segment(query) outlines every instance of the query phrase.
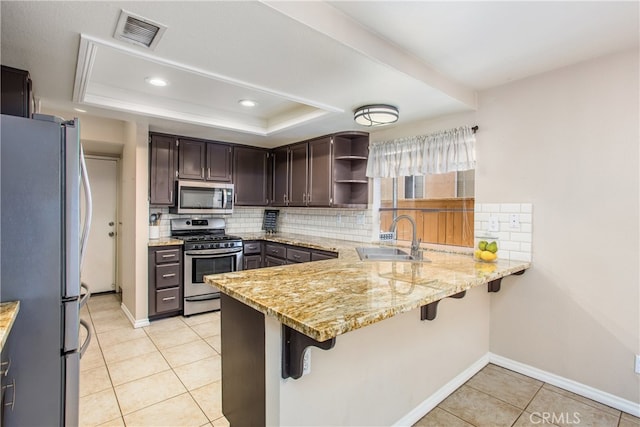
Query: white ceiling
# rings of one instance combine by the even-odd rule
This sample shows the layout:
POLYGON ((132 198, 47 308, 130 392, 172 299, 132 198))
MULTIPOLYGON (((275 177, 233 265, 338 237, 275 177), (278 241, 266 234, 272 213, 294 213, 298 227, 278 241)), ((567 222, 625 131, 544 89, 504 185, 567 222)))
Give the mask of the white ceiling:
POLYGON ((113 2, 1 1, 1 64, 31 71, 35 94, 44 108, 67 111, 79 106, 93 115, 149 123, 150 130, 270 147, 341 130, 360 129, 352 120, 354 108, 367 103, 388 103, 400 108, 399 124, 475 109, 477 91, 606 54, 639 46, 639 2, 421 2, 417 1, 273 2, 173 2, 169 1, 113 2), (122 8, 168 28, 153 51, 114 38, 113 34, 122 8), (145 77, 160 76, 170 81, 166 88, 147 86, 145 77), (255 99, 259 106, 250 110, 238 105, 238 99, 255 99))

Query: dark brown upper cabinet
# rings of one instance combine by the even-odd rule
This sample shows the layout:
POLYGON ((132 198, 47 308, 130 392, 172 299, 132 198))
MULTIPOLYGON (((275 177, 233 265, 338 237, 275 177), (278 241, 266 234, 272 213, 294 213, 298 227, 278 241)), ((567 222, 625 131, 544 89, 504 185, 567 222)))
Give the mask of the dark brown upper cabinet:
POLYGON ((203 180, 225 182, 231 182, 231 146, 227 144, 186 139, 179 139, 179 159, 178 174, 180 179, 203 180))
POLYGON ((368 179, 366 175, 366 168, 368 156, 369 134, 365 132, 352 131, 333 134, 333 206, 338 207, 366 207, 368 202, 368 179))
POLYGON ((169 136, 157 135, 150 135, 150 147, 149 151, 150 167, 150 182, 149 197, 150 205, 161 206, 174 206, 174 197, 175 180, 177 173, 177 158, 176 145, 177 139, 169 136))
POLYGON ((272 206, 287 206, 289 195, 289 147, 281 147, 276 149, 272 150, 271 155, 273 172, 272 175, 273 188, 272 193, 272 206))
POLYGON ((207 153, 207 163, 206 180, 224 182, 231 182, 232 178, 231 162, 232 154, 232 146, 225 144, 221 144, 208 142, 206 147, 207 153))
POLYGON ((307 190, 308 162, 308 143, 302 143, 291 146, 289 152, 290 163, 289 168, 289 189, 288 206, 306 206, 307 190))
POLYGON ((29 118, 34 111, 34 101, 32 93, 32 82, 28 71, 16 69, 11 67, 1 66, 0 86, 1 90, 0 103, 1 101, 0 111, 2 114, 11 115, 29 118))
POLYGON ((312 140, 308 144, 309 161, 308 172, 307 187, 306 206, 327 207, 332 205, 332 160, 331 156, 332 150, 332 137, 328 136, 312 140))
POLYGON ((269 192, 268 194, 269 172, 268 165, 269 153, 267 150, 250 147, 237 147, 234 148, 233 177, 235 196, 235 204, 238 206, 267 206, 269 203, 269 192))

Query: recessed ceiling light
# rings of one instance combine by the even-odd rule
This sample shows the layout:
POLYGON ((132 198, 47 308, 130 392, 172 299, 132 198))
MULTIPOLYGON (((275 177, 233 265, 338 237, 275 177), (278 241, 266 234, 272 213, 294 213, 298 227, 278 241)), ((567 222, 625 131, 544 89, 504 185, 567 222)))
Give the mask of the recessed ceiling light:
POLYGON ((86 113, 86 110, 78 108, 74 108, 75 111, 82 113, 86 113))
POLYGON ((164 87, 168 85, 167 81, 161 78, 153 77, 148 77, 144 80, 148 83, 154 86, 160 87, 164 87))
POLYGON ((243 99, 237 102, 241 105, 245 107, 254 107, 258 105, 257 102, 249 99, 243 99))

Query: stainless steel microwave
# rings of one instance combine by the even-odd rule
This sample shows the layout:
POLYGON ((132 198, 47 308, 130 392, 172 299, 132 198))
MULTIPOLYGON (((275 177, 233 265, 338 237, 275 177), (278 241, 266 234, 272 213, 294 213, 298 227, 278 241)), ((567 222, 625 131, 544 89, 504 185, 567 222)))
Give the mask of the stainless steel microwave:
POLYGON ((233 212, 234 189, 234 184, 191 181, 178 181, 177 186, 177 195, 176 206, 170 209, 170 212, 181 214, 229 214, 233 212))

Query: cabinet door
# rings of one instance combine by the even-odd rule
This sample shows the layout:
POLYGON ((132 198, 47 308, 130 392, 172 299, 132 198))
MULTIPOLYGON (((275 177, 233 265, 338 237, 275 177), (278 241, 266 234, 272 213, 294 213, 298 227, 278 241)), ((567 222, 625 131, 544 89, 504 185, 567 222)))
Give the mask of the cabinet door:
POLYGON ((289 180, 290 184, 289 201, 289 206, 306 206, 307 198, 308 155, 308 144, 306 143, 295 145, 290 147, 290 171, 289 180))
POLYGON ((178 169, 179 177, 183 179, 204 180, 205 157, 206 147, 205 142, 185 139, 179 139, 179 165, 178 169))
POLYGON ((0 83, 1 91, 0 102, 1 100, 0 111, 3 114, 30 118, 32 112, 32 83, 28 71, 16 69, 11 67, 1 66, 1 72, 0 83))
POLYGON ((247 256, 245 255, 243 259, 244 259, 244 270, 257 269, 262 267, 261 256, 262 255, 251 255, 247 256))
POLYGON ((175 179, 177 167, 177 158, 175 151, 175 139, 167 136, 152 135, 150 147, 150 191, 149 196, 151 205, 155 205, 174 206, 173 196, 175 179))
POLYGON ((231 182, 231 146, 225 144, 213 143, 207 143, 206 152, 207 150, 207 163, 206 180, 224 182, 231 182))
POLYGON ((268 205, 268 201, 267 184, 268 180, 267 157, 268 152, 266 150, 247 147, 236 147, 234 150, 234 175, 235 195, 236 199, 235 204, 239 206, 264 206, 268 205))
POLYGON ((288 190, 289 176, 289 151, 287 147, 283 148, 272 150, 273 164, 273 195, 272 206, 287 206, 288 202, 289 188, 288 190))
POLYGON ((287 264, 286 260, 269 256, 265 256, 265 267, 278 266, 287 264))
POLYGON ((309 162, 307 204, 309 206, 331 206, 332 198, 332 168, 331 137, 324 137, 309 142, 309 162))

